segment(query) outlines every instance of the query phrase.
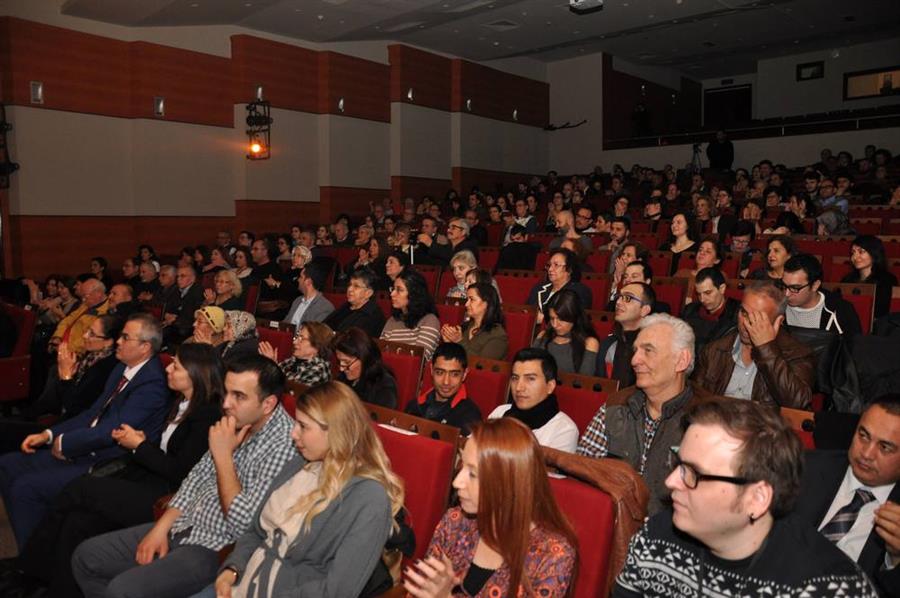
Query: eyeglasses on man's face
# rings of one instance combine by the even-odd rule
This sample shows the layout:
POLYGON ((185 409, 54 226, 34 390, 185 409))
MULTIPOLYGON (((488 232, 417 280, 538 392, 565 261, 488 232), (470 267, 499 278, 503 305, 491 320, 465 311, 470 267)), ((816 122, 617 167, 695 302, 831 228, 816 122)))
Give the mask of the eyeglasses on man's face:
POLYGON ((778 280, 774 283, 777 287, 786 293, 791 293, 795 294, 799 293, 805 289, 813 284, 810 282, 800 285, 789 285, 785 284, 782 280, 778 280))
POLYGON ((641 299, 633 294, 627 293, 621 293, 616 296, 616 303, 620 300, 627 304, 632 302, 636 302, 640 305, 644 305, 646 303, 641 299))
POLYGON ((671 470, 678 468, 681 479, 685 486, 689 489, 696 489, 699 483, 705 481, 716 481, 739 485, 746 485, 753 482, 746 478, 740 477, 705 474, 698 472, 695 466, 689 463, 682 461, 678 453, 679 447, 670 447, 670 452, 668 456, 668 465, 671 470))

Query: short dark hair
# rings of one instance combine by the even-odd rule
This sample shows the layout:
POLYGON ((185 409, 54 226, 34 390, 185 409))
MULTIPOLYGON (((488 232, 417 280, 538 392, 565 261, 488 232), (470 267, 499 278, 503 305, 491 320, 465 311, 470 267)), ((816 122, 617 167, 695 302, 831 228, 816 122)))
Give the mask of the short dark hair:
POLYGON ((93 262, 97 262, 99 266, 100 265, 103 270, 107 269, 108 265, 107 261, 104 257, 100 256, 96 256, 91 258, 92 263, 93 262))
POLYGON ((536 361, 540 361, 542 371, 547 381, 556 381, 558 372, 557 364, 554 357, 544 348, 526 347, 518 351, 514 356, 512 362, 514 364, 519 362, 536 361))
POLYGON ((799 493, 803 459, 802 443, 779 412, 759 403, 725 398, 717 398, 699 404, 686 413, 682 420, 682 428, 686 431, 691 424, 718 425, 730 435, 743 441, 735 465, 736 475, 752 481, 764 481, 772 487, 773 495, 770 510, 775 519, 782 517, 791 511, 799 493))
POLYGON ((302 271, 305 277, 311 281, 315 290, 322 291, 324 288, 331 270, 331 262, 321 258, 315 258, 305 265, 302 271))
POLYGON ((888 394, 881 395, 874 400, 866 409, 867 411, 872 405, 877 405, 892 415, 896 416, 900 416, 900 393, 890 393, 888 394))
POLYGON ((518 224, 514 224, 510 229, 510 237, 517 235, 527 235, 527 230, 524 225, 518 224))
POLYGON ((355 279, 361 281, 370 289, 374 291, 376 286, 379 282, 379 275, 367 266, 366 266, 355 269, 350 275, 350 279, 351 281, 355 279))
POLYGON ((285 376, 278 364, 272 360, 259 354, 246 353, 225 362, 226 372, 238 374, 248 372, 255 372, 258 378, 257 387, 260 399, 273 395, 280 401, 285 391, 286 381, 285 376))
POLYGON ((806 274, 808 279, 808 283, 812 283, 816 281, 821 281, 823 277, 823 269, 821 264, 817 258, 811 254, 801 253, 789 258, 784 266, 784 272, 796 272, 802 269, 806 274))
POLYGON ((392 309, 392 316, 403 323, 406 328, 414 329, 422 318, 428 314, 436 314, 436 309, 425 278, 411 267, 405 269, 397 276, 397 280, 402 280, 408 290, 408 303, 405 315, 400 309, 392 309))
POLYGON ((242 234, 247 236, 250 240, 252 245, 252 243, 256 240, 256 234, 249 230, 240 230, 238 237, 242 234))
POLYGON ((628 267, 638 266, 642 268, 643 276, 645 280, 652 280, 653 276, 653 271, 651 265, 647 262, 643 261, 642 259, 638 259, 626 265, 626 271, 628 267))
POLYGON ((651 307, 651 310, 656 301, 656 295, 651 285, 643 282, 630 282, 623 286, 637 285, 641 287, 642 291, 642 296, 641 298, 645 305, 651 307))
POLYGON ((436 348, 432 355, 431 362, 433 366, 439 357, 448 360, 457 360, 465 370, 468 366, 468 362, 466 350, 460 344, 453 342, 441 342, 436 348))
POLYGON ((698 284, 706 280, 710 280, 716 288, 726 283, 725 275, 718 268, 712 267, 708 267, 699 270, 696 274, 695 279, 695 283, 698 284))
POLYGON ((750 220, 739 220, 735 225, 730 234, 731 238, 737 237, 748 236, 752 239, 755 235, 755 226, 750 220))
POLYGON ((628 231, 631 227, 631 219, 626 216, 617 216, 608 221, 612 224, 613 223, 623 223, 628 231))

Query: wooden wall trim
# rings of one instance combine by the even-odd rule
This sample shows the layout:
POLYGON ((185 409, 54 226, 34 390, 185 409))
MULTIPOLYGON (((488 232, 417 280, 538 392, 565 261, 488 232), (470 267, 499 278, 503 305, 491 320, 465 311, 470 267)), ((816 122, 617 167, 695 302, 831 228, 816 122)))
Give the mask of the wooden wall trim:
POLYGON ((345 213, 353 217, 365 216, 370 210, 369 202, 380 202, 391 195, 391 189, 356 188, 333 186, 320 186, 320 222, 332 222, 338 214, 345 213))
POLYGON ((251 230, 257 234, 289 232, 290 228, 293 224, 317 224, 320 220, 320 204, 316 202, 304 202, 240 199, 235 201, 235 214, 233 227, 237 230, 251 230))
POLYGON ((318 108, 320 113, 339 115, 383 122, 391 122, 390 105, 390 66, 329 51, 318 53, 319 75, 319 99, 318 108), (344 98, 344 111, 339 110, 338 103, 340 98, 344 98))
POLYGON ((391 176, 391 191, 390 196, 392 200, 400 200, 410 197, 420 200, 424 195, 430 195, 436 198, 442 198, 453 184, 451 179, 441 179, 420 177, 404 176, 391 176))
POLYGON ((390 102, 400 102, 447 111, 451 110, 451 59, 401 44, 393 44, 388 46, 391 77, 390 102), (414 98, 411 102, 407 96, 407 90, 413 88, 414 98))
POLYGON ((549 84, 504 72, 461 59, 453 59, 451 67, 451 85, 452 89, 451 110, 455 112, 465 112, 484 117, 531 126, 544 127, 549 123, 549 84), (471 112, 466 107, 466 102, 470 98, 472 102, 471 112), (513 119, 513 110, 517 110, 517 120, 513 119))
POLYGON ((319 81, 319 65, 316 51, 248 35, 233 35, 231 40, 234 87, 231 103, 247 103, 255 98, 256 86, 263 85, 265 99, 271 102, 272 106, 283 109, 314 113, 318 112, 318 85, 313 83, 319 81))
POLYGON ((484 193, 490 192, 494 193, 514 189, 519 182, 527 182, 534 174, 518 173, 463 167, 452 167, 452 179, 453 187, 464 197, 475 185, 484 193))

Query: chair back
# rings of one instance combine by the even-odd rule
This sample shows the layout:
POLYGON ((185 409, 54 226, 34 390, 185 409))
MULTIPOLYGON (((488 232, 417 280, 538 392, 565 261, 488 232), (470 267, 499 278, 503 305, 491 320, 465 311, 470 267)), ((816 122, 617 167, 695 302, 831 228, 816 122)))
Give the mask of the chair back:
POLYGON ((536 306, 508 304, 504 303, 502 310, 505 318, 507 336, 508 340, 508 350, 507 357, 511 360, 517 351, 523 348, 530 346, 532 340, 536 318, 536 306))
POLYGON ((260 341, 268 342, 277 352, 277 360, 281 361, 290 357, 293 353, 293 348, 294 326, 286 323, 284 329, 279 328, 280 322, 257 318, 257 331, 260 341), (270 325, 275 323, 275 328, 270 325))
POLYGON ((405 488, 405 505, 409 514, 409 521, 417 539, 414 557, 418 559, 424 556, 436 526, 446 509, 457 445, 373 423, 391 464, 392 470, 403 480, 405 488))
POLYGON ((438 286, 438 281, 441 276, 441 270, 439 266, 433 265, 429 265, 415 264, 412 268, 421 274, 425 281, 427 290, 429 294, 433 295, 436 293, 438 286))
POLYGON ((440 303, 436 305, 438 317, 442 325, 449 325, 458 326, 462 324, 465 313, 465 309, 464 305, 458 304, 442 304, 440 303))
POLYGON ((612 333, 615 325, 614 312, 597 310, 588 310, 586 313, 597 335, 597 338, 601 341, 612 333))
POLYGON ((605 272, 583 273, 580 282, 589 288, 592 294, 592 305, 588 306, 581 306, 585 309, 604 309, 608 301, 611 289, 612 281, 611 275, 605 272))
POLYGON ((501 270, 494 276, 497 283, 504 301, 513 304, 521 305, 526 303, 532 287, 544 279, 544 274, 542 270, 538 269, 537 271, 515 270, 501 270))
POLYGON ((447 442, 455 446, 459 446, 461 433, 459 428, 406 413, 363 401, 364 406, 374 422, 437 440, 447 442))
POLYGON ((655 291, 657 300, 667 302, 670 306, 672 315, 676 317, 680 316, 686 298, 689 279, 681 277, 654 276, 652 284, 653 290, 655 291))
POLYGON ((499 260, 500 251, 500 247, 496 246, 489 247, 479 247, 478 263, 479 267, 493 273, 499 260))
POLYGON ((34 311, 24 309, 10 303, 0 302, 0 307, 11 319, 15 326, 17 334, 16 342, 10 357, 17 357, 29 355, 34 333, 36 319, 36 315, 34 311))
POLYGON ((245 292, 245 296, 244 311, 255 315, 259 294, 259 283, 248 285, 245 292))
POLYGON ((397 386, 398 398, 398 406, 403 406, 418 395, 419 383, 422 367, 424 348, 417 345, 411 345, 379 339, 376 342, 382 354, 382 360, 393 372, 397 386))
POLYGON ((810 450, 815 450, 815 442, 813 434, 815 427, 815 416, 814 412, 782 407, 780 410, 782 417, 790 423, 792 429, 800 439, 805 449, 810 450))

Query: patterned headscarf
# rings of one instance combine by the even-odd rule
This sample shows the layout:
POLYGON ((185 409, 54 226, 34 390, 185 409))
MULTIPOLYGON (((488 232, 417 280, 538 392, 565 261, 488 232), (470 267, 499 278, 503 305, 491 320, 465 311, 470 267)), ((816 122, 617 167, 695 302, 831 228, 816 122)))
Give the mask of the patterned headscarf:
POLYGON ((233 343, 252 338, 258 337, 255 317, 251 314, 247 312, 238 310, 228 310, 224 313, 232 329, 234 338, 229 343, 229 348, 233 343))

